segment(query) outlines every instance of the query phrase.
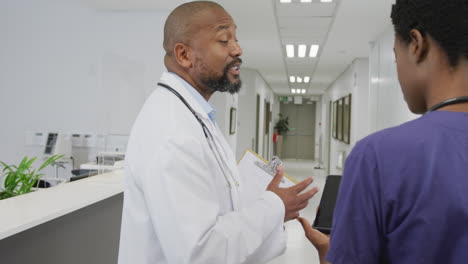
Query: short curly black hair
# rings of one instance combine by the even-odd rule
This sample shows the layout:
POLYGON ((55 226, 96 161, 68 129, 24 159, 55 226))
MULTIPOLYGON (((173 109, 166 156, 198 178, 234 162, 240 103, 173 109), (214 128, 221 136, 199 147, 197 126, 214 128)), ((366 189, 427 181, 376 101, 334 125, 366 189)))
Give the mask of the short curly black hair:
POLYGON ((428 34, 440 45, 447 55, 451 66, 456 67, 462 58, 468 59, 468 0, 397 0, 392 8, 391 17, 397 36, 407 43, 411 41, 410 36, 410 32, 413 28, 419 30, 423 35, 428 34))

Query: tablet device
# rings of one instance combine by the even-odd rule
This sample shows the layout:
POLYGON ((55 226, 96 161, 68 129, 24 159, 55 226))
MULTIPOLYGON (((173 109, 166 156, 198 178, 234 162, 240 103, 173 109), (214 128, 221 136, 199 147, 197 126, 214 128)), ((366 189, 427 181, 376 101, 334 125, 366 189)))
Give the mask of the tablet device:
POLYGON ((333 220, 333 214, 338 194, 341 178, 341 176, 337 175, 330 175, 326 177, 326 182, 324 187, 323 192, 319 206, 315 220, 312 227, 326 234, 330 234, 332 226, 333 220))

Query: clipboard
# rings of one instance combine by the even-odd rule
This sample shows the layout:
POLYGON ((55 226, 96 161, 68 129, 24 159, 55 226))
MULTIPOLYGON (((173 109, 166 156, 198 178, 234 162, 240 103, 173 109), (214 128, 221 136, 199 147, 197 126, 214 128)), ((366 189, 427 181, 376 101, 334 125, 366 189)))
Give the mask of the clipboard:
MULTIPOLYGON (((281 160, 277 157, 273 157, 271 161, 269 162, 264 159, 252 150, 247 149, 242 157, 238 163, 239 173, 242 178, 247 179, 248 185, 247 187, 250 191, 259 193, 260 192, 264 192, 276 173, 276 167, 282 164, 281 160)), ((285 188, 290 187, 295 185, 299 182, 292 177, 285 173, 282 182, 280 183, 280 187, 285 188)))

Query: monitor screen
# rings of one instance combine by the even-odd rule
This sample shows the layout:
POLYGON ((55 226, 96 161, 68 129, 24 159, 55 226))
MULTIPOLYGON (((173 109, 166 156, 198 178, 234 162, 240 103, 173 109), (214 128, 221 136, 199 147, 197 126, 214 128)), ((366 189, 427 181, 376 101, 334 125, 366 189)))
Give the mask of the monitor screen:
POLYGON ((45 148, 44 154, 50 155, 51 153, 52 155, 57 139, 58 133, 48 133, 48 135, 45 148))

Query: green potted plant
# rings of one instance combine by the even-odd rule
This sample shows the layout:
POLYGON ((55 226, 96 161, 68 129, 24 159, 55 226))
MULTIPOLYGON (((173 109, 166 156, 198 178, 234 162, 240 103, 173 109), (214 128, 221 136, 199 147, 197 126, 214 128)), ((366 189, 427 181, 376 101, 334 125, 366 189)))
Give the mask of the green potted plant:
POLYGON ((274 128, 280 136, 285 135, 289 130, 289 120, 288 122, 289 117, 284 117, 280 112, 279 117, 279 118, 274 128))
POLYGON ((280 157, 281 157, 282 151, 283 137, 290 129, 289 128, 289 122, 288 117, 284 117, 280 112, 279 117, 279 118, 274 128, 278 134, 277 139, 275 145, 276 149, 275 154, 280 157))
POLYGON ((46 160, 37 170, 31 167, 33 163, 37 158, 37 157, 32 158, 24 157, 18 166, 14 165, 8 165, 0 161, 0 165, 3 166, 4 182, 3 188, 0 188, 0 200, 31 192, 33 187, 38 183, 39 179, 45 175, 40 173, 43 169, 54 162, 63 157, 63 155, 53 155, 46 160))

